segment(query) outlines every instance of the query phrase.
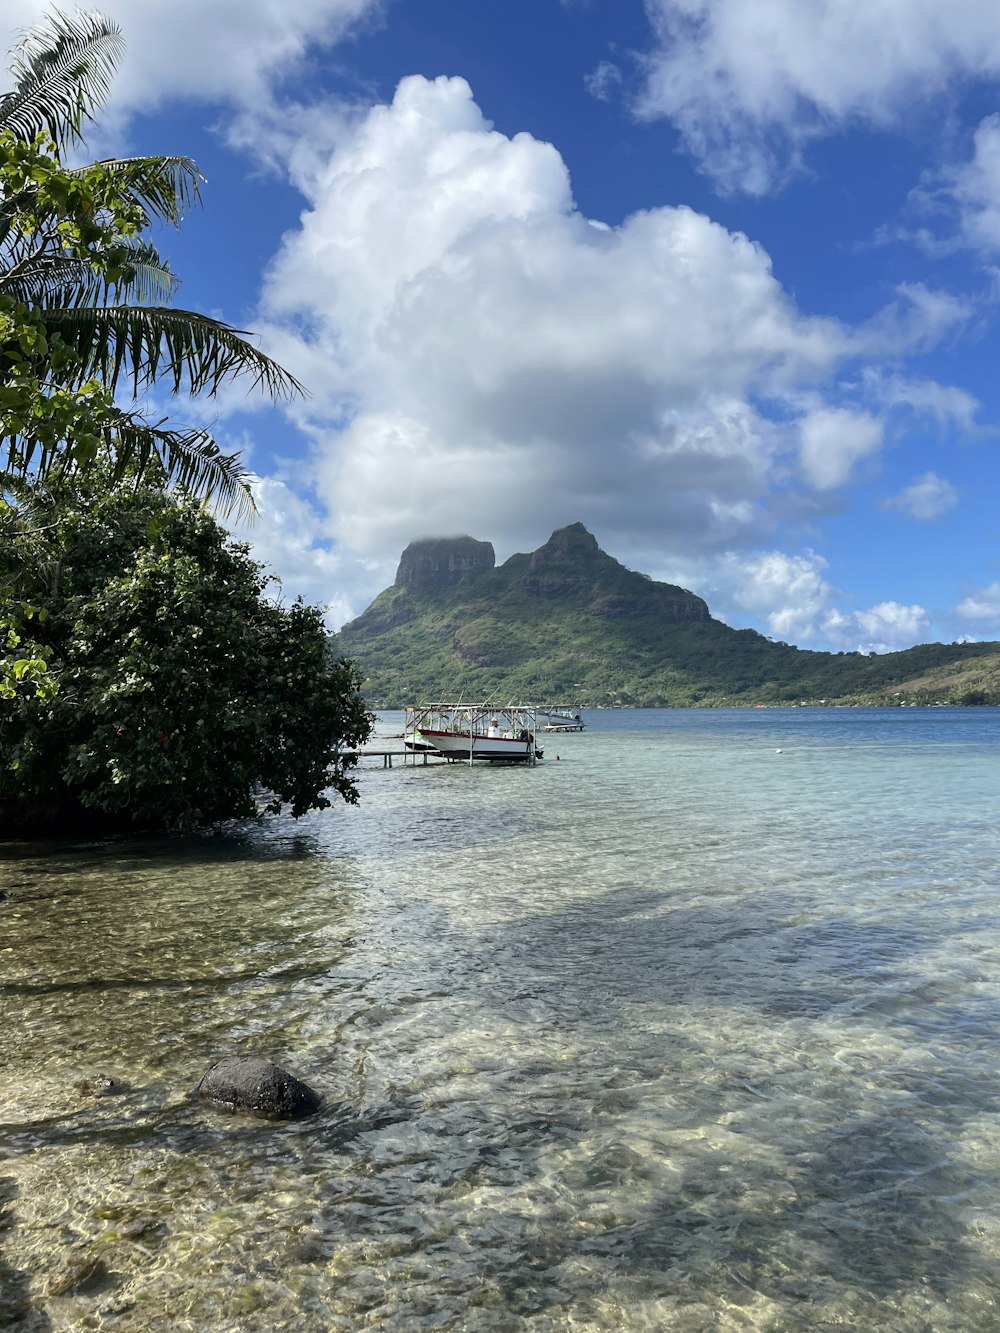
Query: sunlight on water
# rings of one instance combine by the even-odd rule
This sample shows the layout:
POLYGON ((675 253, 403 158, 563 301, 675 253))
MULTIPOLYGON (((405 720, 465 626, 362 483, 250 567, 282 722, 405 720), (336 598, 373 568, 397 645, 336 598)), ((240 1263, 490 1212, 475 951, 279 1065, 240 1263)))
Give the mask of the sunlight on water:
POLYGON ((587 733, 550 738, 539 768, 364 767, 362 804, 217 838, 0 846, 2 1026, 0 1034, 0 1325, 21 1329, 229 1330, 482 1329, 996 1329, 1000 1248, 1000 1099, 995 1052, 999 1012, 1000 710, 798 710, 592 714, 587 733), (292 1126, 233 1117, 188 1100, 188 1090, 219 1055, 255 1053, 278 1060, 325 1095, 321 1114, 292 1126), (87 1084, 101 1073, 128 1081, 121 1095, 95 1096, 87 1084))

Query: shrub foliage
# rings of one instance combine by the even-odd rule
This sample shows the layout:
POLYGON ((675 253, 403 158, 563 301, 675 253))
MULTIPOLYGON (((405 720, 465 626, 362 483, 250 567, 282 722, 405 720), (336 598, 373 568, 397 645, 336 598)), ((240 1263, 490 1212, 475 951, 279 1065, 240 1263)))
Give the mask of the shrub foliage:
POLYGON ((352 802, 358 797, 350 771, 356 761, 342 750, 360 745, 372 728, 352 665, 333 656, 319 609, 297 601, 287 606, 265 596, 270 580, 241 544, 232 542, 215 520, 192 502, 172 498, 152 485, 104 490, 95 481, 66 483, 34 497, 32 519, 22 535, 32 543, 36 579, 30 606, 22 600, 3 607, 12 634, 34 644, 58 690, 0 693, 0 799, 78 821, 88 811, 96 824, 182 829, 287 808, 294 815, 330 805, 330 791, 352 802), (39 533, 44 534, 45 559, 39 559, 39 533))

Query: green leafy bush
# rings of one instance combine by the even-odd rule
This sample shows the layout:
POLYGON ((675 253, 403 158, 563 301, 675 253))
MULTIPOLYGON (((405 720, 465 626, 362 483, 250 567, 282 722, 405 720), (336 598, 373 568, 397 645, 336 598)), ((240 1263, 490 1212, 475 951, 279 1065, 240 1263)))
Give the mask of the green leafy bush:
MULTIPOLYGON (((329 791, 354 802, 353 758, 341 751, 361 744, 372 728, 352 665, 333 656, 319 609, 298 601, 286 606, 264 596, 270 579, 208 514, 191 502, 174 499, 152 486, 102 491, 97 478, 34 496, 31 538, 36 547, 42 532, 46 549, 29 611, 45 613, 47 679, 58 681, 58 691, 0 691, 0 800, 47 809, 50 817, 75 819, 90 811, 96 824, 184 829, 287 807, 294 816, 330 805, 329 791)), ((9 600, 0 613, 13 638, 30 638, 24 602, 9 600)))

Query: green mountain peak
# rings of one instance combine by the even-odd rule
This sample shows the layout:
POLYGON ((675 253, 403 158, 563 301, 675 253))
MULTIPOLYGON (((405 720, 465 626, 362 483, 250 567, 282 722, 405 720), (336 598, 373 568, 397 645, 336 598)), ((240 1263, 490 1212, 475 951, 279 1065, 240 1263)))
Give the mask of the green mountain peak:
POLYGON ((459 536, 452 538, 433 538, 414 541, 403 551, 397 571, 394 587, 408 587, 443 588, 456 582, 469 573, 478 570, 493 569, 495 565, 495 553, 491 543, 479 541, 469 536, 459 536))
POLYGON ((398 706, 444 696, 487 697, 495 692, 524 699, 573 701, 585 705, 647 706, 855 701, 874 702, 1000 702, 1000 644, 933 644, 885 655, 813 652, 774 642, 753 630, 736 630, 713 618, 704 600, 685 589, 628 569, 606 552, 581 522, 558 529, 534 553, 514 555, 497 567, 492 543, 465 536, 415 540, 403 552, 394 584, 334 638, 336 651, 355 660, 367 678, 365 692, 377 706, 398 706))

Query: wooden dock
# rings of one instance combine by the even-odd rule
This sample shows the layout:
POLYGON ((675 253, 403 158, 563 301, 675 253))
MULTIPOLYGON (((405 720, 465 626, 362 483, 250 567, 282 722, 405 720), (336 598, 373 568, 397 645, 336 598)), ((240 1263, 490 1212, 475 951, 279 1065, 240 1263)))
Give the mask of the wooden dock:
POLYGON ((419 761, 425 764, 430 760, 446 762, 445 757, 435 751, 411 751, 404 749, 385 749, 363 748, 359 750, 340 752, 346 755, 354 755, 360 760, 368 758, 380 758, 384 768, 393 768, 393 759, 403 759, 405 763, 411 761, 415 764, 419 761))

